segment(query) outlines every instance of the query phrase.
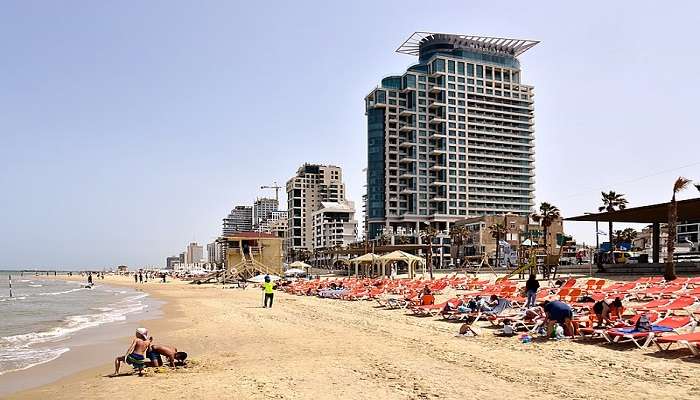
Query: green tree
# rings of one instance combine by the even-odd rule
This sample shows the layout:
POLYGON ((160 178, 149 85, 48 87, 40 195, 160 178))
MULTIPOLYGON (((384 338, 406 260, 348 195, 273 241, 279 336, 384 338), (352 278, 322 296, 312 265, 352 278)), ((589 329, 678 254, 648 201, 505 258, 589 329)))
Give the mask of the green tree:
MULTIPOLYGON (((625 209, 628 202, 624 197, 624 194, 619 194, 613 191, 607 192, 609 193, 601 192, 602 198, 602 204, 599 208, 599 211, 613 212, 617 210, 621 210, 625 209)), ((613 222, 611 218, 608 222, 609 226, 609 240, 612 244, 614 239, 613 234, 613 222)))
POLYGON ((509 232, 505 224, 500 223, 496 223, 489 226, 488 228, 491 232, 491 236, 496 240, 496 253, 495 255, 496 259, 495 263, 497 268, 500 264, 500 244, 501 238, 506 236, 505 235, 509 232))
POLYGON ((544 244, 545 252, 548 253, 548 231, 551 226, 553 222, 560 218, 560 210, 555 206, 546 202, 542 202, 539 208, 539 213, 532 214, 532 219, 542 227, 544 238, 544 244))
POLYGON ((690 180, 680 176, 674 183, 672 199, 668 207, 668 227, 667 250, 667 256, 665 266, 664 278, 668 281, 676 279, 674 257, 675 248, 677 237, 677 209, 676 194, 688 187, 690 180))

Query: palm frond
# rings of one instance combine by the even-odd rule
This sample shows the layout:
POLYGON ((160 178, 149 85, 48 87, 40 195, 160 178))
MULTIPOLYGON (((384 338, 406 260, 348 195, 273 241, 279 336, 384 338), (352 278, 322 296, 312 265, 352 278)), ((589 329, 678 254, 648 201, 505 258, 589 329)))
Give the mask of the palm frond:
POLYGON ((689 185, 691 181, 689 179, 682 177, 678 177, 674 184, 673 191, 674 194, 685 189, 689 185))

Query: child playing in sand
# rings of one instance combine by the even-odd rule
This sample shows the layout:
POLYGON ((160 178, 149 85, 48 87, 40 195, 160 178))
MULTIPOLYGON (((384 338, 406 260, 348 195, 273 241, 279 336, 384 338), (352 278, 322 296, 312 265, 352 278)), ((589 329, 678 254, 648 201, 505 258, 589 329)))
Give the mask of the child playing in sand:
POLYGON ((145 365, 145 354, 151 343, 148 337, 148 330, 145 328, 138 328, 136 331, 135 336, 129 348, 126 353, 126 356, 118 357, 115 360, 115 371, 114 376, 119 374, 121 363, 124 362, 130 365, 135 369, 138 370, 139 376, 142 376, 145 365))

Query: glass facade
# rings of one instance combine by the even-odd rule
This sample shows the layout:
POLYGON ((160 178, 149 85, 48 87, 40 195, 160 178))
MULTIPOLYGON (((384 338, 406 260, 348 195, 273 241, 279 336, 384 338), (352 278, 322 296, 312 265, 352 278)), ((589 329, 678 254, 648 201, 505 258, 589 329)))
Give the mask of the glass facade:
POLYGON ((385 148, 384 127, 385 117, 384 110, 380 108, 367 110, 368 124, 368 153, 367 176, 367 214, 368 219, 379 218, 385 217, 385 178, 384 174, 385 156, 385 148))
POLYGON ((532 86, 520 85, 519 63, 515 57, 465 49, 455 49, 453 43, 442 42, 420 47, 420 63, 410 67, 402 77, 391 76, 382 80, 382 85, 367 97, 368 137, 367 201, 368 232, 371 239, 376 237, 385 226, 415 228, 423 222, 437 224, 443 229, 450 223, 472 216, 509 213, 527 215, 534 204, 534 142, 532 86))

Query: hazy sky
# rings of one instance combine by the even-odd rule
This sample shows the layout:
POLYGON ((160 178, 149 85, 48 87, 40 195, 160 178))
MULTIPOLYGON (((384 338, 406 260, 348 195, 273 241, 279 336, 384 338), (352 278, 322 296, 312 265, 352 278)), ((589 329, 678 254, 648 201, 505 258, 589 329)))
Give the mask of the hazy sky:
MULTIPOLYGON (((260 184, 284 183, 304 161, 342 165, 350 198, 360 205, 366 159, 366 125, 363 98, 384 76, 402 72, 416 59, 393 52, 412 32, 419 30, 541 40, 540 44, 521 57, 524 83, 535 85, 537 201, 556 203, 567 216, 597 209, 601 190, 614 189, 626 194, 631 206, 669 200, 672 181, 680 174, 700 181, 700 135, 697 131, 700 56, 698 49, 700 3, 688 1, 665 6, 658 2, 548 2, 537 7, 533 2, 419 1, 316 2, 116 1, 3 1, 0 7, 0 161, 0 266, 91 267, 163 264, 167 255, 179 253, 191 239, 205 244, 220 233, 221 220, 235 204, 252 202, 255 197, 274 193, 259 191, 260 184)), ((593 227, 585 223, 569 223, 565 228, 580 240, 594 242, 593 227)), ((697 197, 695 188, 680 198, 697 197)))

